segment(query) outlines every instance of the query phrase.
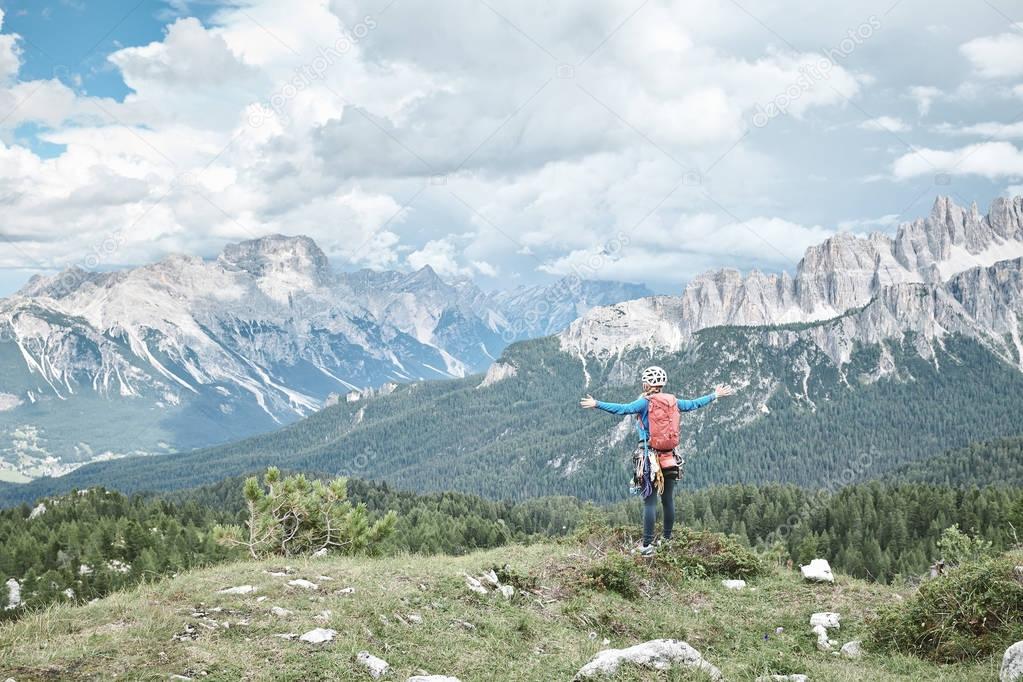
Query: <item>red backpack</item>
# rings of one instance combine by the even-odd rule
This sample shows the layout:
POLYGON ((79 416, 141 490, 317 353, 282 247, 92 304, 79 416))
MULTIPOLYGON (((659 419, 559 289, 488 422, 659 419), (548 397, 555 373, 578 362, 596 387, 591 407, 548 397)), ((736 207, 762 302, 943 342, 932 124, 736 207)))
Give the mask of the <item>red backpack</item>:
POLYGON ((680 411, 675 396, 664 393, 657 393, 647 397, 648 402, 649 442, 650 448, 661 451, 669 451, 678 446, 680 438, 680 411))

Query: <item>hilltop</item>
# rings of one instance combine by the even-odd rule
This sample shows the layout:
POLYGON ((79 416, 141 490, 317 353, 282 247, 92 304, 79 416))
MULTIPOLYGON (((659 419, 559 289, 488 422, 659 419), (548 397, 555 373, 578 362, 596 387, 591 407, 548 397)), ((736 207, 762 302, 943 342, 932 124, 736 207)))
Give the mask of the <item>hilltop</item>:
MULTIPOLYGON (((573 539, 557 543, 512 546, 455 557, 301 558, 240 562, 183 573, 171 579, 118 593, 85 606, 58 605, 0 628, 0 672, 21 682, 39 679, 165 679, 173 675, 209 680, 247 679, 370 680, 368 672, 353 660, 363 650, 390 663, 387 679, 402 680, 417 674, 451 675, 463 680, 568 680, 601 649, 625 647, 660 637, 685 640, 729 680, 751 680, 765 674, 807 674, 811 680, 989 680, 997 677, 1001 654, 941 667, 914 657, 867 652, 857 660, 818 650, 808 622, 814 612, 839 612, 841 629, 829 633, 841 643, 866 638, 868 621, 880 608, 909 596, 907 592, 838 575, 834 585, 805 584, 793 570, 775 565, 756 571, 756 559, 740 548, 722 549, 725 561, 682 559, 693 547, 649 571, 639 571, 636 560, 603 541, 573 539), (468 588, 466 574, 478 577, 494 567, 501 581, 517 588, 511 600, 495 592, 480 595, 468 588), (316 627, 336 630, 334 641, 315 645, 279 636, 306 633, 316 627), (745 589, 727 590, 721 577, 746 577, 745 589)), ((628 669, 615 680, 701 680, 703 673, 654 673, 628 669)))

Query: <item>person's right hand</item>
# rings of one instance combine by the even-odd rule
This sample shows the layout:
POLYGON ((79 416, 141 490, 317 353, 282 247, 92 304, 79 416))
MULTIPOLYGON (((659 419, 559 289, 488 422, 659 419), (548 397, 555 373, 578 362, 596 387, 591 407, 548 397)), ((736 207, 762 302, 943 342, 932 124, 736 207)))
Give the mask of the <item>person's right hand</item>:
POLYGON ((597 402, 591 395, 587 395, 585 398, 581 399, 580 404, 581 407, 587 409, 591 409, 596 407, 597 402))

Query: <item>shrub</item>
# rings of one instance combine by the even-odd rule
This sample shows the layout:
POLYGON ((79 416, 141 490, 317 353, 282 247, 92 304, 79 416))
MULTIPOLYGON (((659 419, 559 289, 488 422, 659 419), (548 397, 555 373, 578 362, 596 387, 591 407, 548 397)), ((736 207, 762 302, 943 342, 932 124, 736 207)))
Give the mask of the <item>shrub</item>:
POLYGON ((1023 554, 1010 555, 966 561, 936 578, 923 583, 915 595, 903 602, 896 602, 883 608, 871 625, 870 643, 878 648, 909 653, 938 662, 952 662, 1000 651, 1013 642, 1023 638, 1023 578, 1015 570, 1016 564, 1023 563, 1023 554))
POLYGON ((618 553, 610 553, 600 562, 590 567, 586 572, 584 581, 587 586, 592 588, 616 593, 628 599, 634 599, 640 595, 639 586, 641 574, 634 561, 618 553))
POLYGON ((249 516, 244 529, 234 526, 216 528, 218 540, 223 544, 245 547, 254 558, 278 555, 285 556, 308 553, 325 549, 344 554, 353 554, 371 551, 393 531, 397 517, 392 511, 375 523, 371 523, 365 504, 354 506, 347 500, 347 479, 338 478, 326 483, 319 480, 311 481, 302 474, 281 478, 279 469, 272 467, 267 470, 262 485, 256 477, 247 478, 243 488, 249 516))
POLYGON ((992 543, 963 533, 956 524, 944 530, 937 544, 941 559, 945 562, 946 566, 955 566, 994 555, 992 543))
POLYGON ((732 537, 707 531, 697 531, 683 527, 678 530, 671 542, 655 554, 655 564, 662 568, 678 571, 685 579, 698 578, 714 575, 736 578, 746 578, 762 574, 765 570, 764 562, 757 554, 742 545, 732 537))

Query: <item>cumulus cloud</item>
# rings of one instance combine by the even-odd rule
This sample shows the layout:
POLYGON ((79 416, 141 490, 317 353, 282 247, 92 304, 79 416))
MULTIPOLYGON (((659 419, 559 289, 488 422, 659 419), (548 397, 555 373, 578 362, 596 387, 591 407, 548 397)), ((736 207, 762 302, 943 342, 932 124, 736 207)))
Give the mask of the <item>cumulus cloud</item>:
MULTIPOLYGON (((117 248, 99 253, 103 268, 145 262, 175 250, 211 256, 226 242, 274 233, 312 235, 332 257, 350 266, 414 268, 429 264, 443 276, 534 277, 557 274, 599 256, 608 263, 596 276, 671 283, 718 264, 789 266, 829 230, 778 217, 813 199, 803 186, 808 163, 829 156, 786 126, 821 130, 876 82, 869 57, 875 37, 831 58, 815 51, 865 21, 860 7, 786 9, 767 2, 756 14, 792 41, 780 40, 732 4, 701 0, 647 3, 631 16, 614 0, 459 3, 442 8, 426 0, 404 0, 384 10, 347 0, 241 0, 220 5, 205 22, 187 16, 191 2, 176 0, 160 39, 119 49, 107 59, 131 91, 120 101, 88 96, 56 80, 19 80, 18 37, 0 32, 0 113, 12 111, 0 124, 0 195, 4 208, 3 235, 17 238, 18 249, 0 243, 0 267, 52 268, 77 263, 116 234, 117 248), (48 159, 15 141, 17 127, 28 121, 43 128, 38 138, 63 150, 48 159), (771 105, 781 121, 759 127, 754 118, 771 105), (651 276, 652 260, 666 266, 651 276)), ((892 110, 863 126, 908 133, 907 113, 892 110)), ((923 116, 941 90, 919 86, 910 92, 923 116)), ((869 26, 871 36, 889 31, 888 19, 869 26)), ((986 42, 962 54, 988 54, 986 42)))
POLYGON ((1015 32, 1008 32, 992 36, 985 36, 971 40, 960 46, 960 50, 969 60, 978 74, 985 78, 1011 78, 1023 76, 1023 23, 1014 24, 1015 32))
POLYGON ((941 150, 924 148, 904 155, 895 160, 892 168, 894 176, 898 179, 906 179, 923 175, 945 174, 950 175, 976 175, 992 179, 1023 176, 1023 150, 1008 142, 987 142, 967 146, 953 150, 941 150))

